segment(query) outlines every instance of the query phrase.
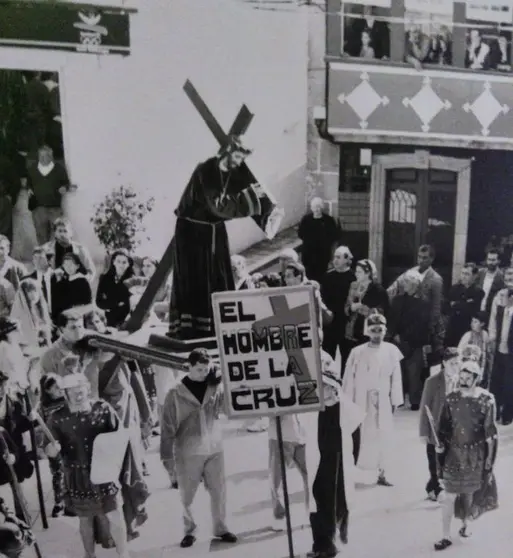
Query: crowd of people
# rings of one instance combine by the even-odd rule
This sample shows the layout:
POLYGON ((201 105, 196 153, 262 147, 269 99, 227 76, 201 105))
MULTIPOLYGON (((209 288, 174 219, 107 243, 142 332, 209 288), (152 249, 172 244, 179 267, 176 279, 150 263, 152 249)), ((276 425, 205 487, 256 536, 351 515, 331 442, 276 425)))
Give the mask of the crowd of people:
MULTIPOLYGON (((249 275, 243 256, 231 257, 234 289, 312 285, 316 293, 317 321, 321 338, 325 410, 319 413, 317 433, 311 434, 299 415, 284 415, 282 427, 286 462, 300 470, 314 543, 311 556, 321 558, 337 554, 336 537, 346 544, 356 469, 373 473, 379 486, 392 487, 391 452, 395 410, 401 406, 419 412, 420 434, 426 445, 429 474, 426 497, 443 502, 443 537, 434 547, 441 551, 452 544, 450 529, 453 514, 463 520, 460 536, 469 536, 468 520, 498 506, 493 469, 497 448, 497 420, 506 425, 513 421, 512 346, 513 269, 499 270, 499 253, 490 250, 483 270, 470 263, 462 267, 460 280, 447 290, 433 266, 436 257, 432 246, 421 246, 416 267, 407 271, 386 289, 379 283, 376 265, 368 259, 354 262, 350 248, 340 244, 340 230, 332 218, 322 212, 322 200, 316 198, 298 230, 303 242, 302 263, 297 252, 286 249, 280 256, 280 272, 249 275)), ((124 249, 111 254, 106 271, 95 281, 96 269, 86 247, 73 240, 70 222, 60 217, 53 222, 52 240, 34 249, 32 273, 9 256, 9 239, 0 236, 0 442, 7 443, 0 459, 0 484, 12 486, 15 512, 0 508, 6 520, 0 525, 0 552, 9 557, 19 556, 22 548, 32 542, 30 519, 16 487, 33 476, 37 461, 48 457, 54 495, 52 517, 77 516, 86 558, 94 558, 96 544, 115 549, 120 557, 128 558, 128 545, 148 518, 145 452, 153 435, 160 435, 160 456, 172 489, 178 489, 183 508, 184 532, 181 547, 194 546, 197 527, 190 507, 201 481, 212 498, 213 535, 224 543, 237 543, 237 536, 228 528, 222 430, 218 419, 223 410, 223 388, 218 367, 206 349, 194 349, 188 357, 189 369, 184 375, 143 362, 117 359, 113 354, 91 349, 84 341, 90 332, 118 336, 159 263, 147 257, 137 263, 124 249), (35 447, 26 447, 24 432, 31 432, 35 447)), ((249 431, 268 431, 273 530, 284 530, 285 509, 280 493, 282 481, 275 419, 262 420, 246 425, 249 431)), ((159 290, 148 320, 169 320, 170 289, 166 284, 159 290)))
MULTIPOLYGON (((344 53, 353 57, 371 60, 390 60, 390 28, 387 18, 376 16, 373 6, 364 6, 362 16, 346 14, 346 23, 344 31, 344 53)), ((428 33, 426 25, 416 24, 412 16, 413 23, 407 23, 404 44, 404 61, 419 69, 424 64, 443 66, 453 66, 453 40, 450 20, 446 23, 433 23, 428 33)), ((511 72, 511 32, 499 29, 484 29, 483 25, 474 28, 468 27, 466 35, 466 45, 464 67, 473 70, 493 70, 503 72, 511 72)), ((411 19, 406 15, 405 20, 411 19)))

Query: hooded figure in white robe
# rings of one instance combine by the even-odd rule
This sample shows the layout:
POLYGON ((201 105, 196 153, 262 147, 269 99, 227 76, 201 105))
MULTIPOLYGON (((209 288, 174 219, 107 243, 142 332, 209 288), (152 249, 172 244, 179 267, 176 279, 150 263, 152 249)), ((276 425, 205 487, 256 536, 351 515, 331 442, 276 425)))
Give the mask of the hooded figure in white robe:
POLYGON ((347 543, 349 511, 354 500, 355 483, 354 478, 354 462, 352 454, 352 434, 363 421, 364 412, 348 398, 341 390, 340 370, 328 353, 323 351, 321 355, 323 374, 323 382, 325 410, 319 413, 318 421, 305 421, 307 443, 306 448, 307 470, 317 473, 309 475, 310 487, 310 522, 312 527, 313 543, 312 552, 307 555, 312 557, 333 556, 338 552, 335 542, 335 536, 338 528, 341 541, 347 543))
POLYGON ((365 328, 370 342, 355 347, 351 352, 346 365, 342 388, 344 392, 366 415, 360 430, 360 447, 355 457, 358 469, 378 472, 378 485, 391 486, 384 473, 390 469, 390 458, 392 453, 393 415, 396 408, 404 403, 401 369, 402 354, 396 346, 383 340, 386 333, 386 318, 380 314, 374 313, 367 318, 365 328))

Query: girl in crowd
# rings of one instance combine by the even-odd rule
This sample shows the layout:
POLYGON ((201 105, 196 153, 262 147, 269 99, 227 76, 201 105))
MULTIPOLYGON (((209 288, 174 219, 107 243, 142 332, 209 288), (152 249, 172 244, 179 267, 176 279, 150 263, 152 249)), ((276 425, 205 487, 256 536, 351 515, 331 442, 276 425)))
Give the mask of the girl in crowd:
POLYGON ((91 304, 92 300, 92 293, 90 284, 85 274, 86 270, 77 254, 69 252, 64 255, 61 268, 54 273, 52 288, 52 315, 55 321, 61 313, 71 308, 91 304))
POLYGON ((129 290, 123 282, 134 276, 134 263, 132 259, 125 250, 120 249, 113 252, 108 270, 100 276, 96 298, 96 303, 98 307, 105 311, 108 326, 116 328, 122 325, 126 319, 130 311, 130 295, 129 290))

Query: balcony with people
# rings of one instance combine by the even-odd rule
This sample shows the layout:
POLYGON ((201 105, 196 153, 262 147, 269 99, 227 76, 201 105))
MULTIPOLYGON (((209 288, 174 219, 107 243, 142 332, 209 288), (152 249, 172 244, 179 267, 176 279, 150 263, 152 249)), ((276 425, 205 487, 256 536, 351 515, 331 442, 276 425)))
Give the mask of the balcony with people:
POLYGON ((326 56, 328 76, 327 120, 329 132, 342 141, 381 141, 384 132, 393 132, 395 136, 421 137, 424 145, 432 145, 442 141, 456 147, 467 146, 471 143, 503 149, 513 149, 513 93, 512 52, 513 4, 467 0, 463 2, 448 0, 355 0, 349 3, 338 0, 327 0, 326 56))

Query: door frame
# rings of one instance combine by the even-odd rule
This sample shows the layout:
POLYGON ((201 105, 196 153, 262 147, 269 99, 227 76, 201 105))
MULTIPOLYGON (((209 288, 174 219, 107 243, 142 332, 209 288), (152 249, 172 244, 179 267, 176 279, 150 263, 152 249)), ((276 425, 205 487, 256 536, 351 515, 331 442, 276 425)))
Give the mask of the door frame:
POLYGON ((405 153, 375 156, 373 160, 371 178, 369 228, 369 258, 375 263, 380 279, 382 274, 383 245, 384 239, 387 171, 392 169, 409 168, 424 170, 435 169, 458 173, 457 183, 456 214, 452 277, 454 283, 457 279, 465 262, 467 241, 471 174, 471 166, 472 160, 468 158, 456 158, 430 154, 428 150, 420 150, 413 153, 405 153))

